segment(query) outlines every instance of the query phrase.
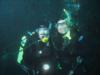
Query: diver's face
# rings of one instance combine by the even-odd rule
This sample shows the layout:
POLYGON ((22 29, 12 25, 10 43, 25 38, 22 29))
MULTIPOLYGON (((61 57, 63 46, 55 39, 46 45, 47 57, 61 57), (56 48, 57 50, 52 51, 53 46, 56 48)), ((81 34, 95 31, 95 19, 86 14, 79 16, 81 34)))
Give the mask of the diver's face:
POLYGON ((40 28, 39 31, 39 38, 41 39, 45 37, 47 37, 48 39, 49 35, 49 30, 45 28, 40 28))
POLYGON ((60 34, 65 34, 69 29, 69 28, 66 23, 60 23, 59 25, 58 23, 57 29, 60 34))

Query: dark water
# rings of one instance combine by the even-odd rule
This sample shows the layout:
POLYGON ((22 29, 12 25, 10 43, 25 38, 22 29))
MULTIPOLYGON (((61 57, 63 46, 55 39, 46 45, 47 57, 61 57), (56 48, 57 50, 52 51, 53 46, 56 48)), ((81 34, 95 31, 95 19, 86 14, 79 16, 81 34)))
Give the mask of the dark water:
MULTIPOLYGON (((31 31, 35 28, 36 28, 40 25, 43 24, 47 25, 49 21, 54 22, 55 22, 59 19, 61 14, 62 14, 62 9, 64 6, 64 1, 62 0, 0 0, 0 75, 25 75, 25 73, 20 68, 16 62, 15 62, 17 54, 16 52, 18 48, 20 41, 21 36, 28 30, 31 31)), ((80 0, 80 3, 81 7, 78 14, 78 20, 80 25, 79 26, 81 31, 86 38, 85 39, 83 43, 84 43, 84 48, 85 52, 87 49, 86 56, 87 54, 87 59, 86 64, 88 65, 87 68, 87 75, 97 75, 99 72, 99 62, 99 54, 100 56, 99 46, 100 42, 99 41, 99 26, 100 22, 99 9, 99 2, 98 2, 95 0, 83 0, 85 1, 80 0)))

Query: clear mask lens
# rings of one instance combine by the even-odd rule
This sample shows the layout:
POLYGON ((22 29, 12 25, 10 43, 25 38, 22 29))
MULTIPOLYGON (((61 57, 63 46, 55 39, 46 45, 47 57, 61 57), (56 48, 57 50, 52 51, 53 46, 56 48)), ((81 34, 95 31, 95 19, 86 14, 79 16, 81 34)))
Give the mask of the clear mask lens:
POLYGON ((39 32, 39 38, 48 37, 49 37, 49 30, 45 28, 40 28, 38 34, 39 32))

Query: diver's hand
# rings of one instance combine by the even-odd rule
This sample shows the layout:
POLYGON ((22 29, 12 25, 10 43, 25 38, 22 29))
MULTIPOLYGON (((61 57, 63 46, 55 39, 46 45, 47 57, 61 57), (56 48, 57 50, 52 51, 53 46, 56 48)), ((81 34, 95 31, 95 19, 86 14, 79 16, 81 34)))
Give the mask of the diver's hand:
POLYGON ((28 35, 32 36, 36 33, 34 31, 32 32, 28 32, 30 31, 26 32, 28 33, 28 35))

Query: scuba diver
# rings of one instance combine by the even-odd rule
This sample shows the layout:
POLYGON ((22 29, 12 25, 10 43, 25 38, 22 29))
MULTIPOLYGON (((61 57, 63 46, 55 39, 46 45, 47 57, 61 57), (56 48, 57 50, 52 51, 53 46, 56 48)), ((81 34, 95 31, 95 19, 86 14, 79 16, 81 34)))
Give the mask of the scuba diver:
MULTIPOLYGON (((83 65, 83 60, 84 60, 81 56, 80 52, 81 52, 78 48, 79 38, 80 40, 80 35, 77 29, 71 22, 71 18, 70 18, 68 13, 64 10, 68 17, 66 19, 62 19, 57 22, 56 25, 49 25, 49 27, 46 27, 42 25, 33 32, 29 32, 24 36, 22 37, 21 46, 20 45, 17 61, 20 65, 21 64, 22 69, 28 74, 26 75, 78 75, 84 75, 84 73, 82 74, 78 74, 77 69, 81 69, 79 67, 82 63, 83 65)), ((81 67, 82 71, 83 71, 83 66, 82 69, 81 67)))
POLYGON ((22 37, 21 45, 19 49, 19 51, 17 61, 21 66, 23 70, 28 74, 26 75, 63 75, 77 75, 75 73, 78 67, 80 69, 79 67, 82 63, 83 65, 83 57, 82 59, 81 54, 77 53, 79 52, 77 49, 77 42, 79 38, 77 30, 73 27, 68 24, 67 24, 66 20, 59 20, 55 26, 53 30, 53 28, 52 26, 46 27, 42 25, 33 32, 28 32, 26 35, 22 37))
POLYGON ((84 69, 82 63, 83 65, 84 60, 83 62, 84 58, 82 57, 81 50, 78 48, 80 47, 80 43, 79 39, 83 37, 81 36, 80 38, 80 33, 79 33, 77 28, 75 26, 71 26, 66 19, 62 19, 58 21, 54 28, 52 33, 54 34, 51 34, 55 36, 52 36, 52 40, 53 46, 56 51, 56 53, 58 57, 58 60, 61 68, 60 72, 61 70, 61 74, 59 75, 63 74, 64 75, 78 75, 76 74, 83 75, 84 75, 83 70, 84 69), (81 72, 83 74, 79 74, 80 71, 78 70, 81 70, 81 72))
POLYGON ((41 25, 39 29, 38 27, 34 32, 29 32, 24 36, 22 37, 21 41, 21 45, 19 49, 17 61, 21 66, 24 71, 29 75, 50 75, 54 72, 55 68, 54 70, 56 62, 55 58, 55 54, 52 48, 52 46, 50 40, 50 26, 48 27, 44 27, 46 26, 41 25))
POLYGON ((84 60, 85 62, 84 58, 84 54, 81 52, 85 52, 81 50, 82 46, 81 42, 84 38, 84 35, 83 37, 79 29, 74 23, 72 19, 71 14, 65 9, 63 9, 64 13, 65 13, 66 17, 67 18, 58 20, 56 24, 54 25, 51 36, 52 39, 51 39, 54 50, 56 51, 57 61, 59 61, 59 65, 61 69, 59 75, 63 74, 64 75, 85 75, 84 60))

